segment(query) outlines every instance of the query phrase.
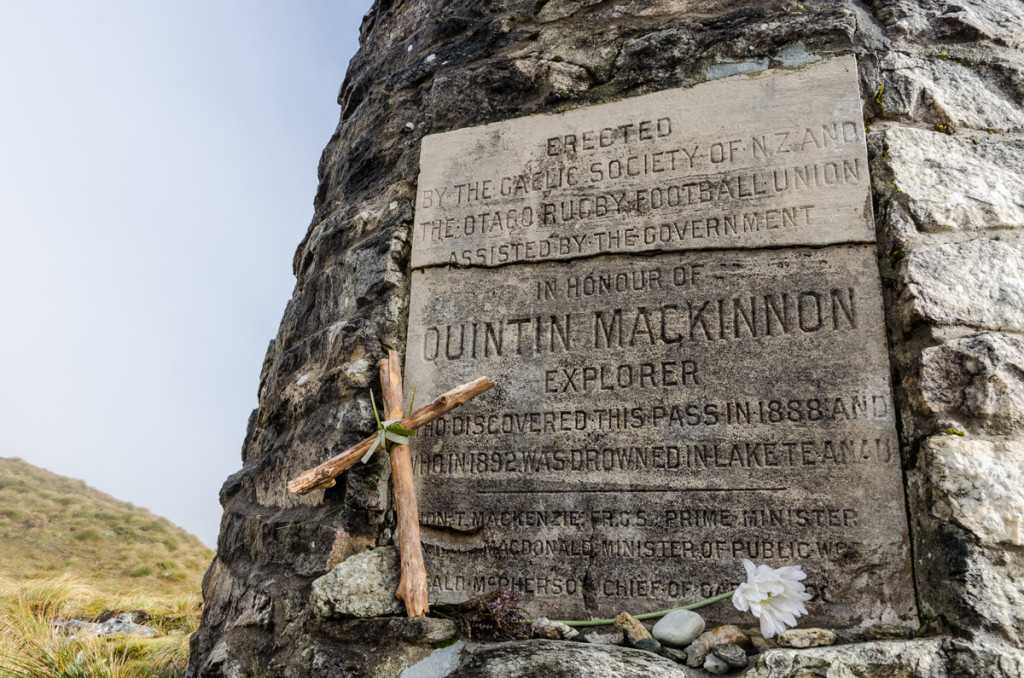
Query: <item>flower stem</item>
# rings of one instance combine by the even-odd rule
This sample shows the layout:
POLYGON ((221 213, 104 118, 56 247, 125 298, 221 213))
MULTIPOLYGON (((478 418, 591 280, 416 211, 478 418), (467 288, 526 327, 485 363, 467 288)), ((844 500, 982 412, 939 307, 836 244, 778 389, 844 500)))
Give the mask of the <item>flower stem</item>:
MULTIPOLYGON (((733 590, 689 605, 638 615, 634 617, 639 620, 644 620, 658 618, 676 610, 694 610, 711 604, 730 597, 736 592, 733 590)), ((554 622, 565 624, 569 626, 583 627, 609 625, 615 623, 615 618, 610 619, 584 620, 551 620, 554 622)))

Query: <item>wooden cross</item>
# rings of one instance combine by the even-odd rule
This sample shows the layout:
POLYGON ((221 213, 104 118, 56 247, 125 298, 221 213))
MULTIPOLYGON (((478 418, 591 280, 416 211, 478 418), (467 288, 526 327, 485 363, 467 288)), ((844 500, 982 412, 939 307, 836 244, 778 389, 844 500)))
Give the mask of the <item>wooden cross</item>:
MULTIPOLYGON (((420 538, 417 501, 415 493, 410 449, 407 445, 393 444, 390 450, 390 458, 398 523, 398 541, 401 560, 401 577, 396 597, 404 601, 408 617, 423 617, 429 610, 427 596, 426 575, 420 538)), ((428 405, 403 418, 402 409, 402 379, 398 352, 392 349, 386 358, 380 360, 379 365, 385 412, 384 419, 401 419, 398 425, 405 429, 415 430, 492 388, 496 384, 485 377, 459 386, 440 396, 428 405)), ((325 489, 335 485, 337 476, 353 466, 369 451, 377 438, 376 434, 356 444, 316 467, 303 472, 287 484, 288 491, 297 494, 305 494, 316 489, 325 489)))

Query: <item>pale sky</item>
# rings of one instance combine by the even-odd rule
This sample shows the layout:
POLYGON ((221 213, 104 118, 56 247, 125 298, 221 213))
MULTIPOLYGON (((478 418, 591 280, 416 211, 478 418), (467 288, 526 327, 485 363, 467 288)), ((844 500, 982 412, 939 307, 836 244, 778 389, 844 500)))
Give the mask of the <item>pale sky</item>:
POLYGON ((312 217, 318 158, 338 122, 337 92, 357 43, 359 24, 371 0, 281 2, 266 0, 82 1, 0 0, 0 383, 0 456, 21 458, 163 515, 215 546, 221 513, 217 491, 226 477, 241 467, 240 450, 248 416, 254 407, 261 364, 294 286, 291 258, 312 217))

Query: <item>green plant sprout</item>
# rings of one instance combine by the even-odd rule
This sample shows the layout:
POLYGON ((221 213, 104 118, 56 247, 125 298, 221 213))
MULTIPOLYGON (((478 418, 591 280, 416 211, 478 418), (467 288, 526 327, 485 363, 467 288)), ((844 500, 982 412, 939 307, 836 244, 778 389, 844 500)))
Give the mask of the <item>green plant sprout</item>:
MULTIPOLYGON (((387 450, 388 443, 408 445, 411 437, 415 435, 415 430, 405 428, 400 425, 401 417, 382 421, 377 409, 372 390, 370 395, 374 416, 377 423, 378 433, 373 443, 361 460, 365 465, 379 447, 387 450)), ((413 400, 415 396, 414 391, 413 400)))

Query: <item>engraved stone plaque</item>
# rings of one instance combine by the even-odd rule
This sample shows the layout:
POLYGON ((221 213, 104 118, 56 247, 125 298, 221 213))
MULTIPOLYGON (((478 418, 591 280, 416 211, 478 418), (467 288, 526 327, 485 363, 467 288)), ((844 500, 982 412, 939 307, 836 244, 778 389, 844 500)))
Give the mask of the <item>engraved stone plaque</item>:
POLYGON ((414 267, 442 264, 495 266, 513 262, 573 258, 603 253, 817 244, 873 240, 863 124, 853 56, 792 72, 711 82, 684 90, 671 90, 548 116, 535 116, 429 136, 422 141, 412 261, 414 267))
MULTIPOLYGON (((645 612, 686 604, 731 589, 743 579, 742 558, 777 566, 802 564, 813 599, 808 622, 847 628, 908 618, 913 612, 906 521, 871 215, 863 136, 852 58, 804 69, 724 81, 551 116, 521 119, 425 139, 416 230, 405 379, 422 394, 436 394, 484 374, 498 382, 493 390, 420 430, 412 445, 431 600, 454 602, 506 586, 524 593, 531 614, 581 618, 645 612), (617 129, 634 119, 651 121, 650 140, 639 132, 619 141, 624 158, 654 151, 660 118, 671 119, 671 137, 683 129, 699 148, 733 138, 748 156, 735 165, 701 169, 699 185, 817 164, 852 168, 842 181, 815 183, 800 191, 801 218, 790 195, 757 194, 760 179, 751 179, 751 194, 674 206, 672 215, 634 209, 558 225, 553 231, 587 244, 604 230, 633 231, 614 247, 563 251, 499 260, 446 262, 462 246, 501 251, 534 231, 462 231, 435 239, 429 224, 444 203, 424 207, 424 190, 458 168, 471 183, 512 161, 493 144, 518 150, 505 175, 547 162, 572 129, 617 129), (834 122, 837 137, 805 151, 798 164, 769 153, 752 161, 748 147, 764 135, 804 128, 817 134, 834 122), (773 227, 725 230, 726 215, 745 212, 774 213, 773 227), (642 233, 660 230, 665 220, 689 224, 689 237, 646 243, 642 233), (692 118, 703 105, 733 100, 707 123, 692 118), (530 139, 560 140, 536 146, 530 139), (707 228, 719 218, 717 235, 707 228)), ((557 187, 532 193, 516 204, 577 199, 591 189, 557 187)), ((651 175, 608 183, 602 190, 647 190, 655 185, 651 175)), ((754 622, 724 603, 709 611, 712 620, 754 622)), ((574 163, 591 152, 578 132, 574 163)), ((593 156, 610 162, 599 142, 593 156)))

